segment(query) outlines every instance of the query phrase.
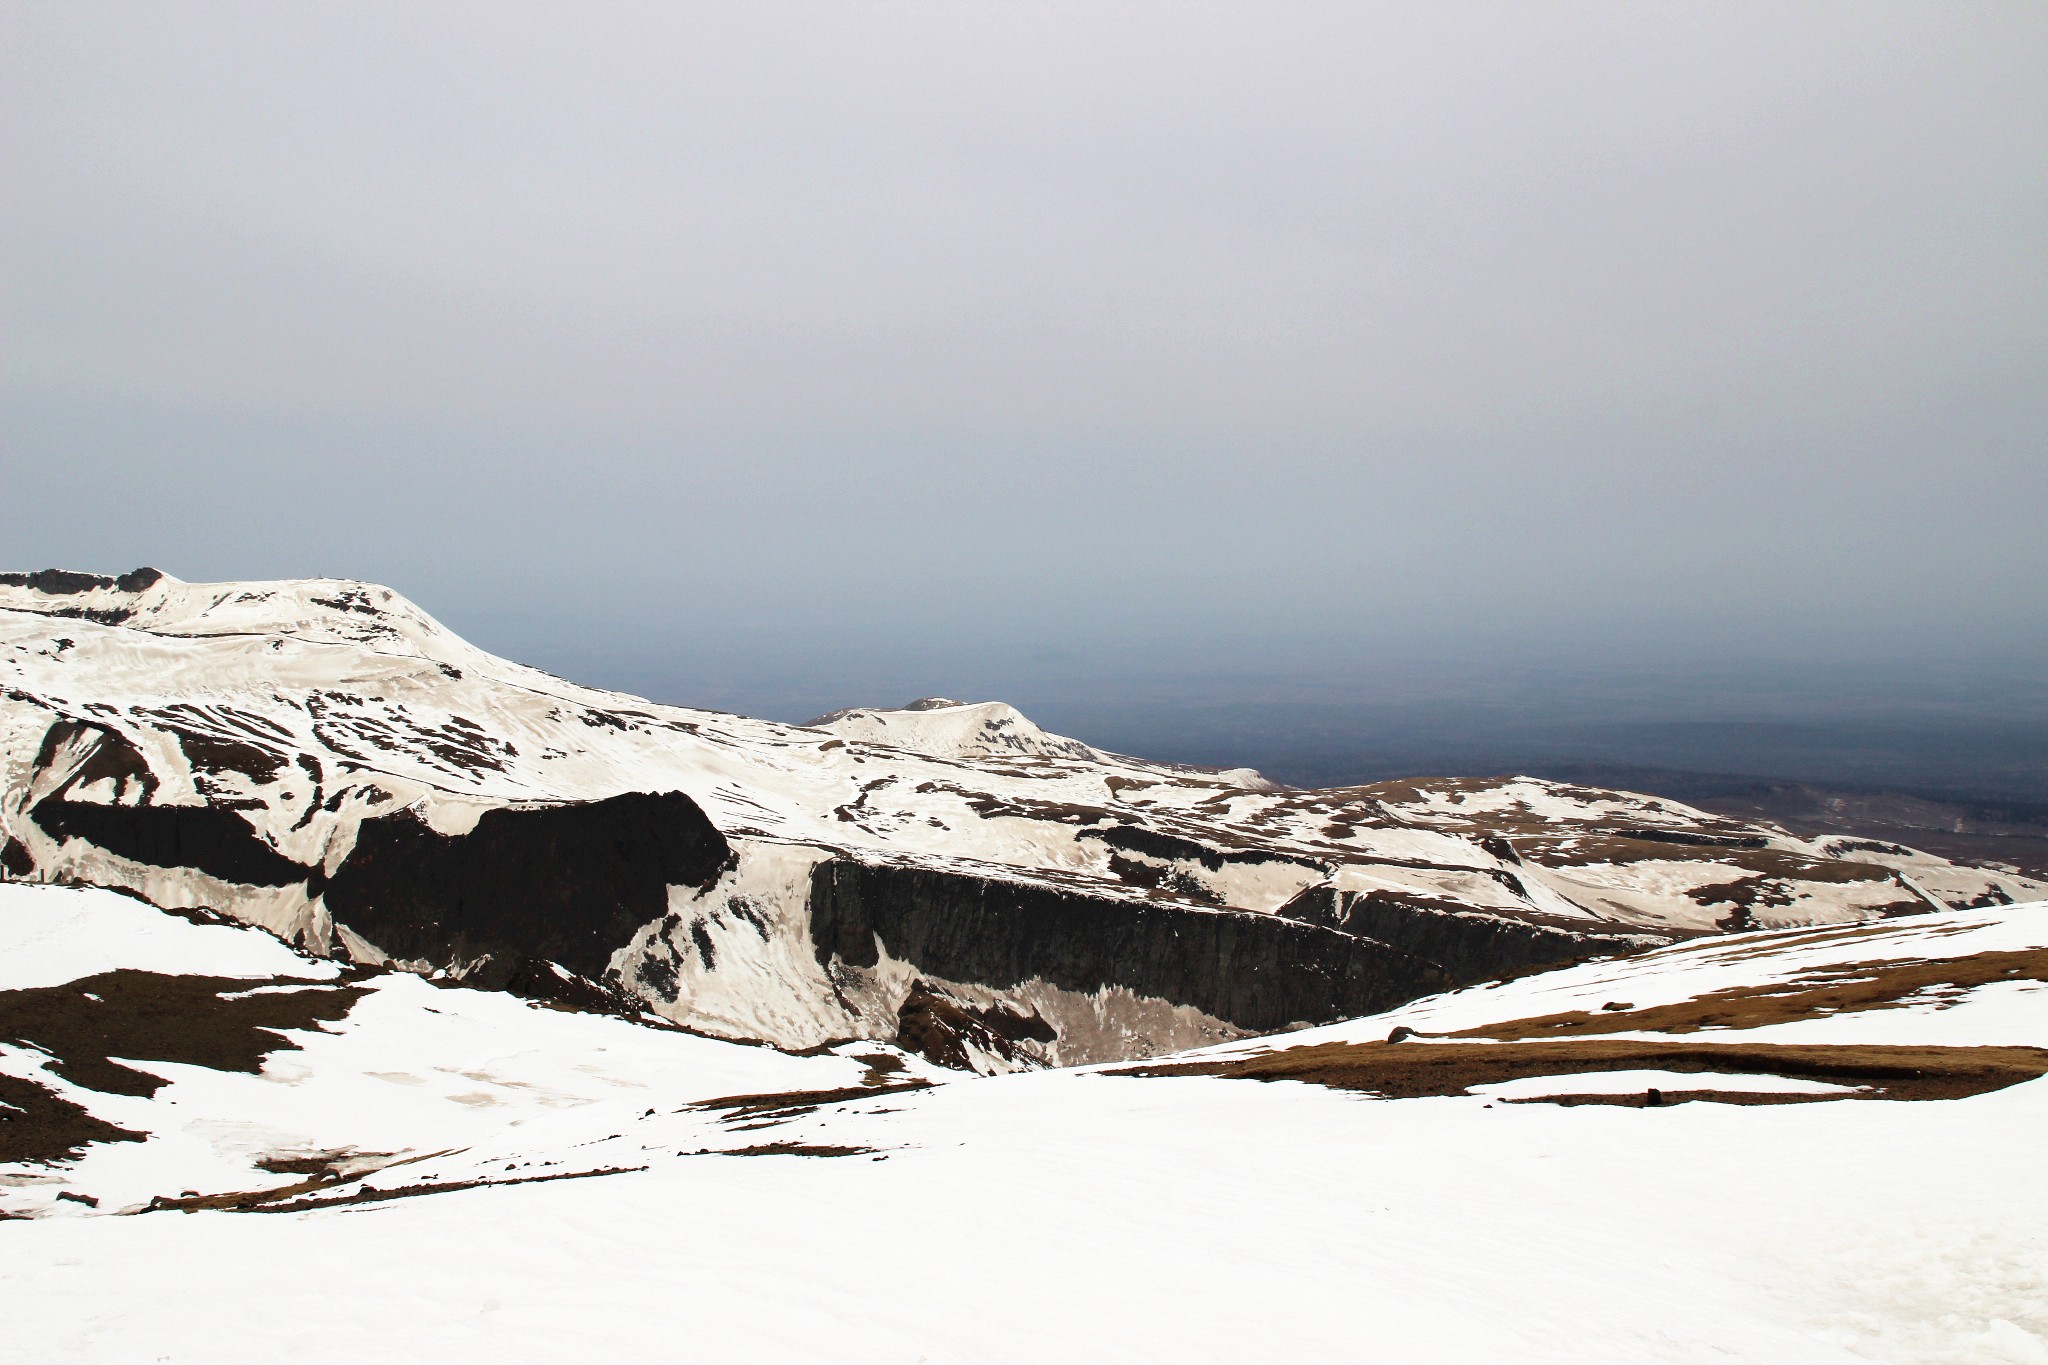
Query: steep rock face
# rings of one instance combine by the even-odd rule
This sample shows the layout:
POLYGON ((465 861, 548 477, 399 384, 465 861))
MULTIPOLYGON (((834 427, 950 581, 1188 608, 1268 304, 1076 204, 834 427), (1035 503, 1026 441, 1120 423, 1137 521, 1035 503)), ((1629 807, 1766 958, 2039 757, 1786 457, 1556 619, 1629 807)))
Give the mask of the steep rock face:
POLYGON ((1116 990, 1186 1006, 1249 1033, 1357 1015, 1449 985, 1438 966, 1380 942, 1280 917, 1100 898, 1004 880, 837 859, 820 864, 812 873, 811 930, 820 962, 837 969, 874 969, 886 957, 926 976, 1002 989, 1036 981, 1085 996, 1116 990))
POLYGON ((191 868, 227 882, 275 888, 305 881, 313 870, 283 857, 257 837, 246 821, 233 811, 209 806, 134 806, 72 802, 58 796, 39 803, 29 814, 38 827, 59 842, 76 839, 134 862, 165 869, 191 868))
POLYGON ((467 833, 443 834, 410 809, 362 821, 352 850, 323 888, 324 903, 334 923, 391 958, 434 965, 488 963, 496 970, 472 968, 468 976, 490 986, 527 959, 554 962, 587 979, 601 976, 617 946, 667 910, 669 886, 706 887, 733 863, 731 847, 694 802, 681 792, 631 793, 583 804, 485 810, 467 833))
POLYGON ((1387 943, 1441 966, 1456 985, 1465 985, 1527 970, 1602 956, 1636 952, 1671 941, 1661 935, 1596 933, 1559 924, 1546 924, 1472 910, 1445 903, 1432 904, 1385 891, 1352 893, 1316 886, 1289 904, 1282 913, 1387 943))
POLYGON ((30 786, 48 788, 25 809, 26 818, 60 846, 73 838, 139 864, 162 869, 192 868, 225 881, 254 886, 275 887, 305 882, 312 870, 285 857, 260 838, 249 822, 227 806, 151 804, 160 784, 146 757, 128 737, 103 725, 62 720, 50 726, 38 750, 30 786))

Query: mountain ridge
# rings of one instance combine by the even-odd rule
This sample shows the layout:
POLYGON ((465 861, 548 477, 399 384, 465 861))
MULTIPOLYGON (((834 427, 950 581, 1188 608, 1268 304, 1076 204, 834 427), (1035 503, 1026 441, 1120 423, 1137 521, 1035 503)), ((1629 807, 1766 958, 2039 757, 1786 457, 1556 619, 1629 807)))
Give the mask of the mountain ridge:
POLYGON ((567 972, 588 992, 726 1036, 803 1049, 850 1037, 892 1040, 956 1015, 971 1035, 932 1043, 982 1070, 1127 1059, 1375 1010, 1444 985, 1737 928, 1843 921, 2048 895, 2027 878, 1959 866, 1912 850, 1851 848, 1650 798, 1525 778, 1420 779, 1325 791, 1280 789, 1247 770, 1204 772, 1117 755, 1042 730, 1005 703, 926 698, 905 708, 849 708, 802 727, 674 706, 581 686, 478 650, 391 589, 339 579, 196 585, 144 569, 117 577, 59 572, 0 575, 0 867, 9 879, 116 886, 168 907, 207 905, 322 954, 541 990, 567 972), (505 863, 485 850, 514 824, 551 854, 496 882, 479 870, 505 863), (968 1026, 995 1010, 1041 1022, 1014 1038, 968 1026), (590 947, 570 951, 551 925, 601 925, 590 947), (857 886, 871 909, 848 921, 834 900, 857 886), (659 818, 623 816, 629 796, 657 801, 659 818), (635 857, 649 870, 622 881, 603 871, 635 857), (980 946, 949 949, 972 922, 980 946))

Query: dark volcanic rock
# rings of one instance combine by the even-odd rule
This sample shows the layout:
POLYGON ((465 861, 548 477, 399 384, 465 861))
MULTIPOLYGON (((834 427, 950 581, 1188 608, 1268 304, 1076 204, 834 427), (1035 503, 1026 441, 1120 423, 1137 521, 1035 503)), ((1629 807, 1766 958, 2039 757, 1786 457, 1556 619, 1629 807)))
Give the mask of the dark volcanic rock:
POLYGON ((1719 833, 1656 828, 1641 828, 1625 827, 1612 831, 1616 837, 1703 848, 1760 849, 1768 846, 1769 840, 1761 835, 1719 833))
MULTIPOLYGON (((512 962, 507 968, 491 973, 496 988, 519 997, 561 1008, 585 1012, 632 1015, 640 1012, 640 1004, 621 992, 576 975, 566 973, 539 959, 529 957, 512 962)), ((474 980, 465 980, 464 985, 482 984, 474 980)))
MULTIPOLYGON (((732 862, 732 849, 693 800, 680 792, 626 794, 585 804, 487 810, 468 835, 442 836, 409 810, 363 821, 354 849, 324 889, 325 903, 333 918, 395 958, 450 964, 492 959, 493 971, 510 979, 532 959, 555 962, 584 977, 602 977, 614 950, 629 941, 639 927, 666 914, 668 885, 708 886, 732 862)), ((478 985, 508 984, 485 977, 478 985)))
POLYGON ((143 567, 122 575, 118 578, 53 568, 29 573, 14 572, 0 573, 0 585, 26 587, 48 595, 73 595, 97 590, 114 589, 124 592, 139 592, 161 580, 163 575, 158 569, 143 567))
POLYGON ((1483 981, 1537 967, 1561 964, 1593 956, 1635 952, 1677 936, 1600 934, 1500 916, 1380 890, 1363 894, 1338 892, 1328 887, 1312 887, 1284 907, 1282 913, 1336 926, 1347 932, 1383 941, 1441 965, 1457 985, 1483 981))
POLYGON ((1168 833, 1126 823, 1101 830, 1083 830, 1077 838, 1097 840, 1113 848, 1134 852, 1169 861, 1181 860, 1198 863, 1214 873, 1228 864, 1290 863, 1319 869, 1327 876, 1328 866, 1316 860, 1262 848, 1223 850, 1168 833))
POLYGON ((1194 1008, 1245 1030, 1260 1032, 1373 1012, 1443 987, 1448 981, 1441 967, 1383 943, 1277 916, 1130 901, 936 870, 833 859, 813 870, 810 903, 814 947, 820 962, 875 966, 877 939, 893 957, 937 978, 1005 990, 1038 978, 1062 989, 1088 994, 1112 987, 1194 1008))
POLYGON ((253 886, 283 886, 307 880, 315 870, 286 858, 257 835, 248 822, 232 810, 210 806, 101 805, 57 799, 44 799, 30 814, 42 830, 60 841, 75 838, 135 862, 162 868, 191 868, 226 881, 253 886))
MULTIPOLYGON (((191 868, 225 881, 252 886, 284 886, 306 881, 314 870, 284 857, 233 810, 219 806, 160 806, 151 804, 160 784, 140 751, 120 731, 79 721, 59 720, 46 731, 36 762, 37 773, 45 772, 64 749, 84 745, 84 758, 57 791, 37 804, 28 814, 35 824, 58 842, 77 839, 131 861, 160 869, 191 868), (119 798, 114 804, 69 799, 72 792, 104 779, 119 798)), ((24 876, 32 865, 15 865, 28 856, 24 848, 20 858, 3 861, 9 875, 24 876)))
POLYGON ((37 776, 45 774, 62 750, 75 744, 82 746, 84 758, 56 792, 59 796, 103 779, 109 782, 120 804, 130 798, 145 803, 152 799, 160 783, 138 748, 120 731, 80 721, 58 720, 46 730, 34 763, 37 776))
POLYGON ((937 1064, 960 1069, 972 1069, 969 1047, 1014 1062, 1024 1055, 1021 1043, 1051 1043, 1057 1039, 1056 1029, 1035 1011, 1028 1013, 1001 1003, 978 1007, 922 980, 916 981, 899 1009, 896 1044, 937 1064))

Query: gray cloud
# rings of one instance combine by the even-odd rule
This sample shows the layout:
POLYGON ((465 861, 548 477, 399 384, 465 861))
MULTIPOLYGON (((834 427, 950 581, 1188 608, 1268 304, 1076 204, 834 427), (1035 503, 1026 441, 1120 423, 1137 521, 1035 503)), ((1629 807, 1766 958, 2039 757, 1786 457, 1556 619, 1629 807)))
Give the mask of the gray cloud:
POLYGON ((387 580, 502 647, 559 661, 616 651, 845 665, 853 654, 945 665, 1042 651, 1335 669, 1394 648, 1669 650, 2004 653, 2048 647, 2040 510, 2048 495, 2048 11, 2031 4, 929 4, 10 6, 4 13, 7 561, 119 568, 146 558, 187 577, 341 572, 387 580))

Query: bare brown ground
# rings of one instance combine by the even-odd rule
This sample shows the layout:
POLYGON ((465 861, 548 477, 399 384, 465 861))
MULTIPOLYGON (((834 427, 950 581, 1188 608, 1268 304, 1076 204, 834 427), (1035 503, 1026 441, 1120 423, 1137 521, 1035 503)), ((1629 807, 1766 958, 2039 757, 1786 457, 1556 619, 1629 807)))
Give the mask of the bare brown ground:
POLYGON ((1663 1090, 1653 1095, 1642 1092, 1623 1094, 1566 1094, 1498 1099, 1499 1104, 1548 1104, 1564 1107, 1599 1105, 1614 1107, 1648 1108, 1663 1107, 1694 1101, 1753 1106, 1804 1103, 1833 1098, 1849 1098, 1824 1095, 1778 1092, 1732 1091, 1705 1089, 1663 1090))
MULTIPOLYGON (((320 1198, 322 1192, 355 1183, 371 1172, 348 1173, 349 1162, 309 1157, 304 1164, 325 1166, 304 1180, 262 1190, 154 1199, 142 1212, 182 1211, 269 1212, 298 1212, 383 1202, 478 1188, 507 1186, 646 1171, 647 1166, 609 1167, 508 1177, 420 1183, 394 1187, 364 1188, 320 1198)), ((876 1149, 858 1146, 773 1142, 735 1149, 699 1151, 697 1155, 839 1157, 875 1154, 876 1149)), ((450 1153, 431 1152, 392 1162, 378 1169, 424 1161, 450 1153)), ((293 1160, 259 1162, 267 1168, 301 1163, 293 1160)))
MULTIPOLYGON (((1709 1044, 1622 1040, 1544 1040, 1501 1043, 1456 1042, 1334 1043, 1294 1048, 1245 1058, 1128 1069, 1114 1074, 1148 1077, 1202 1075, 1270 1081, 1293 1080, 1396 1098, 1462 1095, 1472 1087, 1534 1077, 1635 1070, 1775 1076, 1865 1088, 1854 1093, 1795 1096, 1707 1090, 1672 1094, 1742 1103, 1778 1103, 1841 1098, 1911 1100, 1955 1099, 1985 1093, 2048 1074, 2048 1049, 2020 1047, 1939 1047, 1830 1045, 1709 1044)), ((1595 1096, 1569 1096, 1573 1102, 1630 1102, 1595 1096)))
POLYGON ((111 1060, 167 1061, 226 1071, 258 1072, 269 1053, 297 1046, 284 1035, 288 1030, 313 1030, 345 1016, 365 988, 347 983, 248 980, 168 975, 124 968, 83 978, 62 986, 0 992, 0 1039, 36 1046, 52 1056, 52 1070, 73 1084, 103 1092, 147 1097, 166 1084, 162 1079, 111 1060), (253 987, 284 984, 293 990, 251 995, 253 987))
POLYGON ((365 1189, 346 1195, 323 1199, 305 1198, 236 1206, 235 1211, 274 1213, 304 1212, 316 1209, 374 1203, 477 1188, 506 1186, 633 1173, 649 1169, 644 1166, 611 1167, 488 1180, 484 1179, 431 1183, 389 1188, 365 1189))
MULTIPOLYGON (((208 1195, 187 1194, 177 1198, 157 1195, 142 1212, 173 1211, 192 1212, 204 1210, 258 1211, 292 1200, 305 1207, 302 1196, 356 1182, 377 1171, 415 1163, 451 1154, 445 1149, 387 1161, 374 1154, 336 1152, 307 1157, 269 1157, 258 1161, 259 1168, 279 1174, 293 1173, 305 1175, 306 1179, 262 1190, 230 1192, 208 1195)), ((351 1202, 353 1195, 340 1200, 319 1202, 351 1202)))
POLYGON ((0 1163, 30 1162, 47 1163, 78 1156, 89 1143, 118 1141, 143 1141, 146 1134, 128 1130, 97 1118, 81 1106, 64 1099, 49 1088, 30 1080, 0 1075, 0 1163))
POLYGON ((404 1164, 420 1158, 399 1158, 397 1153, 362 1152, 352 1148, 342 1148, 310 1153, 282 1154, 260 1157, 255 1164, 261 1169, 274 1174, 294 1174, 307 1177, 322 1175, 341 1177, 351 1175, 360 1176, 392 1166, 404 1164))
POLYGON ((1853 963, 1812 970, 1788 981, 1727 989, 1679 1003, 1638 1009, 1569 1012, 1478 1027, 1446 1036, 1511 1040, 1639 1032, 1683 1034, 1712 1029, 1746 1029, 1814 1019, 1842 1013, 1899 1007, 1931 993, 1964 990, 2006 980, 2048 982, 2048 948, 1976 954, 1967 958, 1853 963))
POLYGON ((775 1142, 736 1149, 707 1152, 708 1155, 745 1156, 770 1156, 779 1155, 809 1157, 840 1157, 875 1154, 876 1149, 858 1146, 827 1145, 775 1142))
POLYGON ((919 1078, 893 1085, 868 1085, 826 1090, 760 1093, 722 1097, 695 1102, 688 1107, 701 1110, 732 1110, 732 1121, 757 1118, 770 1114, 807 1112, 818 1107, 930 1087, 930 1083, 919 1078))
MULTIPOLYGON (((1898 933, 1899 925, 1888 921, 1876 920, 1776 931, 1770 938, 1758 938, 1745 942, 1716 947, 1714 960, 1721 963, 1776 957, 1789 950, 1828 942, 1898 933)), ((1943 932, 1940 926, 1924 921, 1914 925, 1917 932, 1943 932)), ((1959 926, 1964 932, 1978 927, 1973 924, 1959 926)))
MULTIPOLYGON (((279 1213, 369 1204, 484 1187, 516 1185, 645 1171, 645 1165, 558 1172, 506 1178, 435 1182, 383 1188, 363 1188, 329 1197, 309 1197, 361 1179, 366 1172, 347 1175, 338 1170, 328 1170, 302 1181, 265 1190, 154 1199, 142 1212, 182 1211, 187 1213, 205 1211, 279 1213)), ((417 1155, 388 1165, 410 1164, 450 1154, 444 1151, 417 1155)))
MULTIPOLYGON (((266 982, 237 979, 175 976, 126 969, 83 978, 61 986, 0 992, 0 1040, 39 1048, 51 1057, 50 1069, 74 1085, 109 1093, 148 1097, 165 1084, 164 1080, 113 1060, 164 1061, 254 1073, 270 1053, 295 1046, 285 1031, 314 1029, 344 1016, 364 989, 346 982, 266 982), (267 984, 292 985, 290 991, 250 995, 252 987, 267 984)), ((34 1080, 0 1077, 0 1152, 0 1162, 51 1162, 77 1156, 89 1142, 140 1141, 144 1136, 107 1123, 34 1080)))
MULTIPOLYGON (((1122 1074, 1226 1076, 1268 1080, 1292 1079, 1397 1097, 1463 1094, 1472 1086, 1524 1078, 1622 1070, 1768 1075, 1863 1087, 1854 1095, 1759 1094, 1706 1089, 1669 1092, 1661 1102, 1697 1099, 1749 1104, 1804 1102, 1828 1098, 1949 1099, 1984 1093, 2048 1074, 2048 1049, 2024 1047, 1945 1047, 1769 1044, 1599 1037, 1624 1033, 1683 1035, 1710 1030, 1743 1030, 1871 1009, 1895 1008, 2002 981, 2048 981, 2048 949, 2029 949, 1951 959, 1862 962, 1812 969, 1786 981, 1725 990, 1674 1004, 1637 1009, 1625 1004, 1492 1024, 1426 1041, 1320 1045, 1289 1049, 1238 1060, 1136 1069, 1122 1074)), ((1545 1099, 1565 1104, 1646 1104, 1648 1096, 1564 1095, 1545 1099)), ((1863 926, 1814 933, 1816 939, 1847 937, 1871 931, 1863 926)))

